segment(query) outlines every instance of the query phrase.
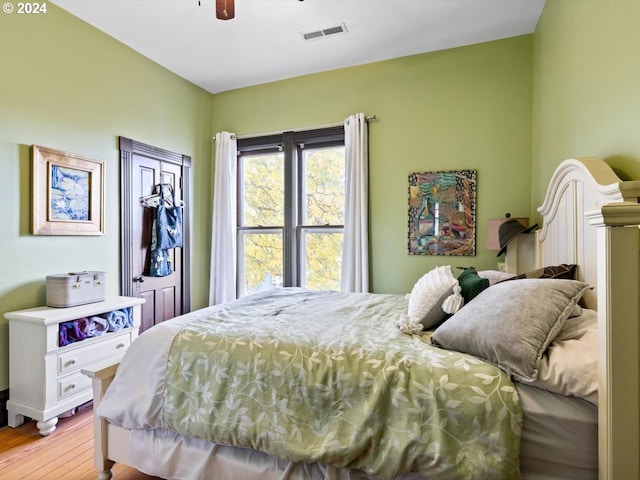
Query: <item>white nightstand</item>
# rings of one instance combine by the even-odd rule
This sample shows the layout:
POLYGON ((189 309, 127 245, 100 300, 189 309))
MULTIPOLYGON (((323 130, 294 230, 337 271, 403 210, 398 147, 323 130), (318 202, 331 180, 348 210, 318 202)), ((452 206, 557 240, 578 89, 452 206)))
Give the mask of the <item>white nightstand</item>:
POLYGON ((107 359, 120 358, 138 334, 141 317, 141 304, 146 301, 141 298, 117 296, 108 298, 104 301, 66 308, 40 307, 5 313, 5 317, 9 322, 9 378, 8 425, 14 428, 22 424, 26 416, 38 421, 37 425, 41 435, 48 435, 55 430, 59 415, 92 399, 91 379, 81 373, 80 369, 107 359), (59 324, 70 321, 123 309, 132 307, 133 327, 106 333, 63 346, 59 346, 59 324))

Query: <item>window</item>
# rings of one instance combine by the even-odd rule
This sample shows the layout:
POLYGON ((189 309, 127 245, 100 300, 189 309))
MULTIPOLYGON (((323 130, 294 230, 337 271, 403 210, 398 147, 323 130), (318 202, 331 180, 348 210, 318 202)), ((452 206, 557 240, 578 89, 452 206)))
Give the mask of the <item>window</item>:
POLYGON ((238 140, 238 297, 263 290, 283 286, 298 286, 316 289, 340 289, 340 279, 344 217, 345 171, 344 132, 342 127, 304 132, 288 132, 282 135, 238 140))

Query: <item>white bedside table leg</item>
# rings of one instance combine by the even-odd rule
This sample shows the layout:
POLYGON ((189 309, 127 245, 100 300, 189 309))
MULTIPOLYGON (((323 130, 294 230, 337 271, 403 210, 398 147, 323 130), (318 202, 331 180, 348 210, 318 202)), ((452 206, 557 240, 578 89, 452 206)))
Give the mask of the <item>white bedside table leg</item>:
POLYGON ((46 436, 52 433, 56 428, 58 421, 58 417, 52 417, 54 418, 44 421, 38 421, 36 425, 39 430, 39 432, 42 436, 46 436))

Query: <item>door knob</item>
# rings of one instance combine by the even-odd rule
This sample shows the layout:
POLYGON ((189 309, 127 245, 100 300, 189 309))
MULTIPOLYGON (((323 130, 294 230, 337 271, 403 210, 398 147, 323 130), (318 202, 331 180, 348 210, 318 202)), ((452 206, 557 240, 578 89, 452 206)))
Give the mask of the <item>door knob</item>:
POLYGON ((144 278, 142 276, 138 276, 133 279, 133 282, 143 283, 144 282, 144 278))

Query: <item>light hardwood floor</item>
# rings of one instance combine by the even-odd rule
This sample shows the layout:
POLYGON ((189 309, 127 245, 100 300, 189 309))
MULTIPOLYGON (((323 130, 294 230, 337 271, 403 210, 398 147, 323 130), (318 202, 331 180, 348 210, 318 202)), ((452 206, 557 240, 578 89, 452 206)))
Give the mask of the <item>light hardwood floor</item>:
MULTIPOLYGON (((94 480, 98 477, 93 465, 93 413, 90 405, 82 407, 74 416, 60 419, 54 434, 44 437, 39 434, 34 421, 29 421, 15 429, 8 427, 0 428, 0 480, 94 480)), ((153 480, 158 478, 143 474, 132 468, 117 464, 113 468, 113 480, 153 480)))

